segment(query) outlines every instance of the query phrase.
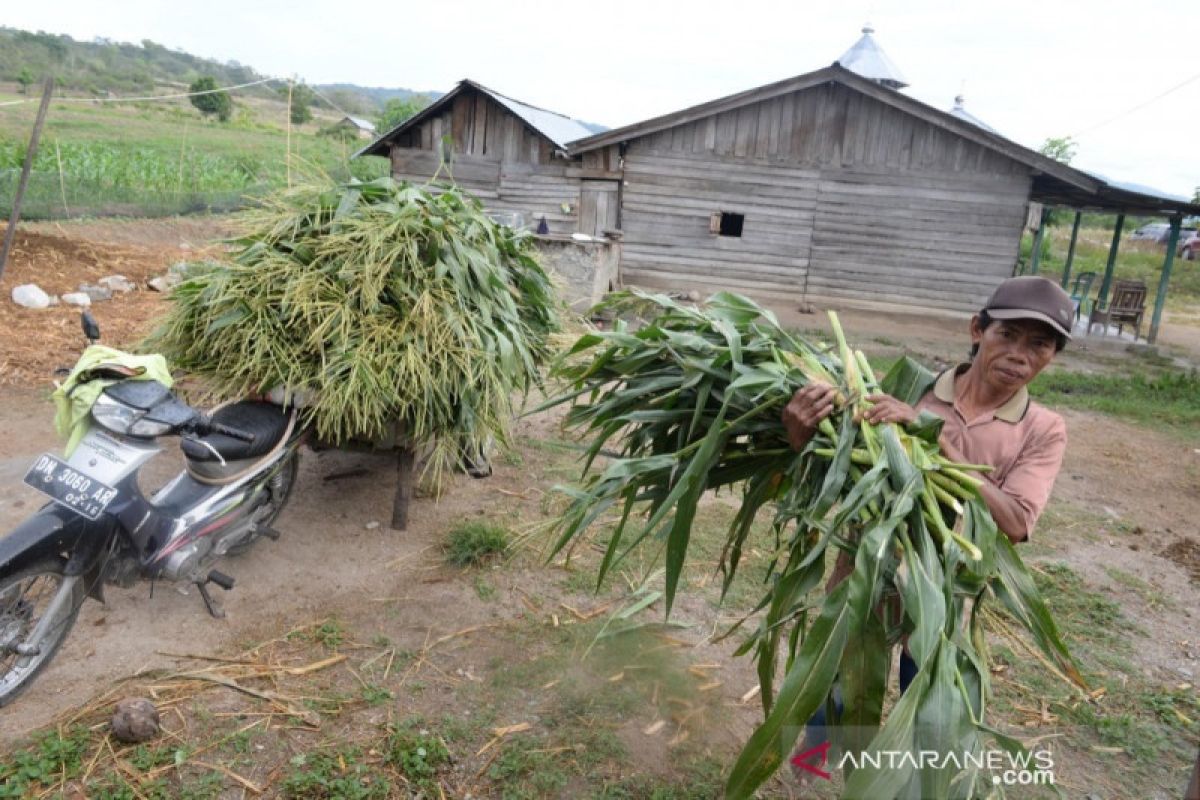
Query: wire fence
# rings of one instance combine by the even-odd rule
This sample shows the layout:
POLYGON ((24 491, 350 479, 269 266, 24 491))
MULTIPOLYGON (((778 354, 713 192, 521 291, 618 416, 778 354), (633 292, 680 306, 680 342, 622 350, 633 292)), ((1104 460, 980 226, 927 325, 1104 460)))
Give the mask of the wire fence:
MULTIPOLYGON (((219 190, 202 190, 124 184, 98 178, 63 176, 56 172, 33 171, 30 175, 21 210, 23 219, 61 219, 110 216, 157 217, 196 213, 218 213, 235 211, 253 203, 268 192, 272 185, 265 183, 219 190)), ((0 170, 0 217, 7 218, 10 213, 20 174, 20 169, 0 170)))

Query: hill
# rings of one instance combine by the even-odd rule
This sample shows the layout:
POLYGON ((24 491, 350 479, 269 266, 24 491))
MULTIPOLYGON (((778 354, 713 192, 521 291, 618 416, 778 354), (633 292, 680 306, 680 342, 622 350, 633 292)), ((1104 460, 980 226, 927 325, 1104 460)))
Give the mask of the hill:
MULTIPOLYGON (((185 87, 202 75, 210 75, 222 86, 245 84, 270 77, 236 61, 222 62, 171 49, 147 39, 137 44, 98 38, 90 42, 78 41, 67 35, 28 31, 0 26, 0 82, 38 82, 46 74, 54 74, 58 85, 69 91, 101 97, 110 93, 121 95, 150 93, 163 87, 185 87)), ((424 93, 405 88, 362 87, 347 83, 315 85, 318 91, 346 112, 373 116, 393 97, 405 99, 421 93, 437 98, 438 93, 424 93)), ((276 86, 267 84, 243 90, 245 95, 266 98, 276 98, 276 86)), ((330 106, 318 97, 318 105, 330 106)))

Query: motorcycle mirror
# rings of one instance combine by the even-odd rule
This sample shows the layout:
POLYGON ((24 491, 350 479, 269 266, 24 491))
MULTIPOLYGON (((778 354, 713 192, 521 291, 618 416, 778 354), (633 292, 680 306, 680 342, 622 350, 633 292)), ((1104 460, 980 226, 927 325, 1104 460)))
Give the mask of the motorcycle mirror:
POLYGON ((90 312, 85 310, 81 314, 81 324, 84 335, 88 339, 90 343, 100 340, 100 329, 97 322, 90 312))

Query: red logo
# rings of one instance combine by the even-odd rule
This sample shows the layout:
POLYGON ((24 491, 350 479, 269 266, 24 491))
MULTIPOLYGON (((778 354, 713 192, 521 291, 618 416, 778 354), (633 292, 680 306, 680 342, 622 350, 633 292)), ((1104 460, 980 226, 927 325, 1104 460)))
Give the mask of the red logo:
POLYGON ((825 780, 831 780, 831 774, 820 768, 826 764, 831 743, 828 741, 793 756, 790 761, 793 766, 807 771, 825 780))

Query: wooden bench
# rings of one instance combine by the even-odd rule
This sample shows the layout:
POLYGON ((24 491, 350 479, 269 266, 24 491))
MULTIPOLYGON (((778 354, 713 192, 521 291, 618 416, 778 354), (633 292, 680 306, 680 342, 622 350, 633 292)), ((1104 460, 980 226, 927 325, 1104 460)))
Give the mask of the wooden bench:
POLYGON ((1093 308, 1089 318, 1088 330, 1089 334, 1094 325, 1100 324, 1104 335, 1106 335, 1109 324, 1117 324, 1119 336, 1125 324, 1131 324, 1135 329, 1135 340, 1140 337, 1140 327, 1144 313, 1147 289, 1143 281, 1137 280, 1116 280, 1113 285, 1111 298, 1106 309, 1093 308))

